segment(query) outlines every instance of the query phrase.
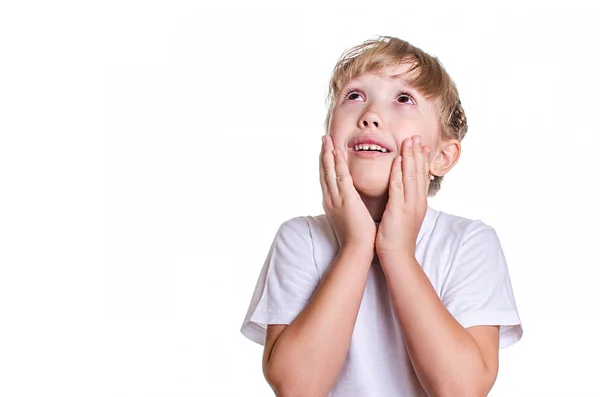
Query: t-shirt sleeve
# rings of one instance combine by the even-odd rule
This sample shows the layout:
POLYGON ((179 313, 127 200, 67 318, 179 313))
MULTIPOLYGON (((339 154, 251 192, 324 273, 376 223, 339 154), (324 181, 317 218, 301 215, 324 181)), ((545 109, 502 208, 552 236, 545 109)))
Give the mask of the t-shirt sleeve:
POLYGON ((500 348, 508 347, 522 338, 523 330, 516 304, 505 256, 496 232, 493 228, 480 221, 475 221, 469 227, 462 239, 456 255, 450 266, 441 299, 448 310, 461 325, 466 328, 479 325, 500 325, 500 348))
POLYGON ((290 324, 304 308, 312 296, 319 284, 320 280, 313 254, 313 246, 308 221, 303 217, 297 217, 284 222, 277 232, 261 271, 245 318, 241 328, 241 333, 249 339, 264 346, 266 337, 266 329, 268 324, 290 324))

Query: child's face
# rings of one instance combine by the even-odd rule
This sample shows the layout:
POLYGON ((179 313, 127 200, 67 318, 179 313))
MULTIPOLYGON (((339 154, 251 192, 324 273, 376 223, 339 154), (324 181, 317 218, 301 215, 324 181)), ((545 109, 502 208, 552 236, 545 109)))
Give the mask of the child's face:
POLYGON ((431 160, 435 157, 438 146, 438 136, 437 111, 434 103, 427 100, 407 84, 406 80, 402 78, 392 79, 386 76, 401 74, 409 69, 410 65, 406 64, 395 67, 388 67, 382 70, 386 75, 367 73, 353 79, 342 89, 331 118, 330 133, 334 147, 340 149, 344 155, 357 190, 366 196, 377 197, 387 193, 392 162, 400 153, 403 141, 416 135, 420 135, 424 146, 429 146, 431 150, 431 160), (389 150, 385 153, 361 152, 355 151, 354 140, 365 136, 372 137, 389 150))

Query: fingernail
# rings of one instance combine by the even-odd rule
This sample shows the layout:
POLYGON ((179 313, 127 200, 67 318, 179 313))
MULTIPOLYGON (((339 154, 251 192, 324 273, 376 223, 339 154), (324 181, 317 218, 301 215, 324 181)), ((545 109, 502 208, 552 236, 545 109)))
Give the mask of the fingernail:
POLYGON ((407 144, 407 147, 410 148, 413 146, 413 142, 412 139, 410 139, 407 144))

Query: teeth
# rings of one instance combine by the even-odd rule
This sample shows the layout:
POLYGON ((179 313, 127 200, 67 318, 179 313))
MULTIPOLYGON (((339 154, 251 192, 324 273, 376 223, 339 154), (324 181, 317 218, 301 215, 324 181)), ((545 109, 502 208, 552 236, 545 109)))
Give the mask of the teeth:
POLYGON ((367 151, 371 150, 372 151, 379 151, 385 153, 387 152, 387 149, 380 147, 382 146, 371 144, 372 145, 366 144, 359 144, 354 147, 356 151, 362 150, 367 151))

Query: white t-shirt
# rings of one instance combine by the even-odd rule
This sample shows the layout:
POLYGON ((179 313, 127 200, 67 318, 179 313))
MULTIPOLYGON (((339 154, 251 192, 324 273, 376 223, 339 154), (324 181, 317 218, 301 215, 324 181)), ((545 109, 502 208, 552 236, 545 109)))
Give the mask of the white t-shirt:
MULTIPOLYGON (((416 257, 444 305, 460 324, 465 328, 477 325, 500 325, 500 349, 519 341, 523 332, 503 251, 495 230, 481 221, 467 219, 428 208, 417 238, 416 257)), ((267 324, 290 324, 303 309, 315 291, 339 249, 333 229, 324 214, 317 216, 306 216, 293 218, 283 223, 277 233, 258 279, 247 314, 241 328, 242 335, 264 346, 267 324)), ((365 397, 426 396, 416 376, 405 348, 401 330, 397 322, 384 275, 376 258, 370 268, 366 286, 345 362, 329 397, 365 397)))

